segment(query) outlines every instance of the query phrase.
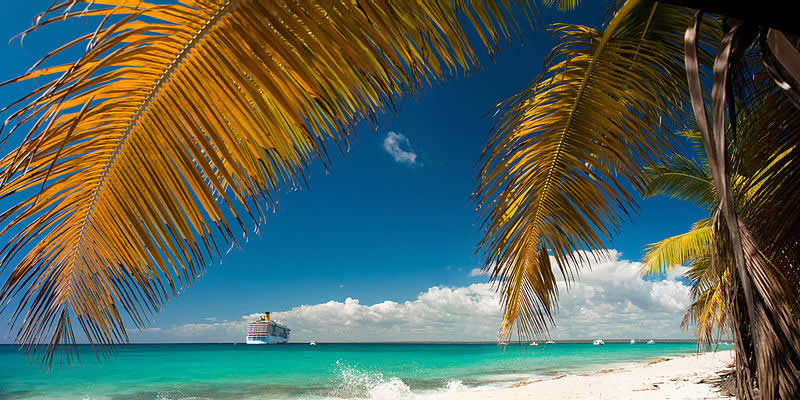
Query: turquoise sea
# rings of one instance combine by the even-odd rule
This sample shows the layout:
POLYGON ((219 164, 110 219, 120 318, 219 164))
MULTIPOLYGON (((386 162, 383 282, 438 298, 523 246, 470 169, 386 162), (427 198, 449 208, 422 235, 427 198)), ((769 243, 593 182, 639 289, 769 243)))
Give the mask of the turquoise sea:
POLYGON ((313 346, 298 344, 255 346, 224 344, 145 344, 121 346, 111 360, 97 361, 90 348, 82 346, 80 362, 46 372, 35 366, 12 345, 0 345, 0 399, 172 400, 331 399, 416 399, 434 397, 440 392, 467 390, 487 386, 504 386, 513 382, 593 370, 695 352, 695 343, 666 343, 646 344, 610 343, 604 346, 595 346, 587 342, 532 346, 515 344, 504 347, 493 344, 320 344, 313 346))

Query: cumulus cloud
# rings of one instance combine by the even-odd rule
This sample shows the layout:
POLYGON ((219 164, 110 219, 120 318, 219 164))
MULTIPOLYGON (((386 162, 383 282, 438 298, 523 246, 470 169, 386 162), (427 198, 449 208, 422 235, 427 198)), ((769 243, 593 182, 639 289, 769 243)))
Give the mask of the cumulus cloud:
POLYGON ((233 341, 238 342, 242 342, 246 333, 247 324, 252 321, 261 317, 263 313, 254 313, 242 316, 236 320, 211 321, 203 323, 192 323, 174 326, 167 329, 163 329, 161 333, 171 336, 175 342, 229 342, 233 341))
POLYGON ((470 277, 487 276, 489 275, 488 272, 482 271, 481 268, 474 268, 470 271, 469 275, 470 277))
MULTIPOLYGON (((458 341, 495 340, 502 315, 499 298, 494 287, 489 283, 477 283, 463 287, 432 286, 411 300, 399 302, 389 300, 370 305, 350 297, 341 302, 333 300, 323 303, 296 307, 284 312, 272 313, 273 318, 288 324, 292 329, 292 340, 301 341, 315 339, 325 341, 388 341, 439 340, 458 341)), ((622 259, 620 253, 611 249, 605 256, 589 254, 589 260, 578 280, 569 284, 559 277, 559 307, 555 315, 556 325, 550 336, 561 339, 620 338, 637 337, 678 338, 687 336, 678 325, 689 302, 689 287, 673 275, 657 282, 640 277, 641 263, 622 259)), ((179 340, 212 341, 242 341, 247 324, 262 314, 255 313, 230 321, 213 321, 176 326, 165 330, 179 340)), ((481 272, 477 268, 469 274, 481 272)))
POLYGON ((331 301, 321 304, 300 306, 286 312, 275 313, 275 318, 284 321, 292 327, 294 336, 301 339, 316 339, 333 341, 438 340, 481 340, 494 339, 500 320, 499 303, 494 289, 487 283, 454 288, 434 286, 421 293, 413 300, 402 302, 387 301, 371 305, 362 304, 359 300, 348 297, 343 302, 331 301))
POLYGON ((390 130, 384 140, 383 145, 384 150, 391 155, 394 161, 411 166, 416 166, 420 165, 417 160, 417 154, 413 151, 409 139, 404 135, 391 131, 390 130))
POLYGON ((623 338, 628 337, 658 337, 675 338, 687 336, 680 327, 680 321, 689 303, 689 287, 672 275, 664 280, 654 281, 641 278, 641 263, 622 259, 620 253, 615 250, 610 250, 605 254, 588 254, 589 264, 583 268, 578 280, 570 283, 567 291, 567 283, 561 278, 559 282, 559 307, 556 317, 557 325, 553 336, 576 338, 605 337, 623 338), (599 260, 594 260, 595 255, 599 256, 599 260))

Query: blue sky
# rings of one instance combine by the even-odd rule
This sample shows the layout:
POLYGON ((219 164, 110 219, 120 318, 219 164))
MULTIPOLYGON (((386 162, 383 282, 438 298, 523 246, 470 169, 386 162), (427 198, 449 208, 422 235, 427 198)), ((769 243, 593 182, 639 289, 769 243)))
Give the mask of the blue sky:
MULTIPOLYGON (((307 189, 281 194, 278 210, 269 217, 260 237, 252 236, 241 249, 235 249, 178 298, 163 309, 152 330, 133 336, 136 341, 184 341, 241 340, 234 336, 244 316, 266 310, 296 313, 283 315, 291 322, 301 305, 314 306, 334 301, 330 313, 346 308, 347 298, 358 299, 359 305, 373 305, 387 301, 424 307, 424 296, 431 288, 468 291, 467 299, 494 301, 486 290, 486 275, 470 276, 470 271, 482 263, 473 253, 480 236, 479 221, 469 197, 475 185, 476 164, 493 122, 490 115, 497 103, 519 91, 540 72, 544 56, 551 46, 550 35, 540 30, 534 33, 524 28, 523 43, 506 44, 494 61, 484 54, 482 61, 483 69, 467 77, 458 77, 424 90, 420 97, 399 102, 395 112, 380 117, 376 132, 362 122, 350 151, 343 155, 331 146, 332 167, 327 173, 319 163, 312 166, 307 189), (208 335, 182 336, 175 333, 188 324, 207 324, 213 328, 208 335), (393 155, 386 151, 387 137, 391 148, 405 152, 393 155), (221 330, 212 330, 225 321, 236 323, 221 330)), ((615 250, 613 271, 632 269, 630 261, 640 260, 644 245, 687 230, 704 213, 687 203, 664 199, 644 200, 638 213, 609 247, 615 250)), ((94 28, 92 23, 73 23, 28 35, 24 43, 0 41, 3 57, 0 67, 0 82, 24 72, 40 57, 65 39, 94 28)), ((7 3, 0 19, 0 38, 9 38, 29 26, 35 13, 49 5, 50 0, 7 3)), ((597 26, 601 9, 593 2, 588 2, 578 11, 556 19, 597 26)), ((25 94, 29 84, 0 88, 0 103, 6 104, 25 94)), ((305 323, 304 336, 325 337, 324 326, 298 320, 298 324, 305 323)), ((667 318, 671 337, 682 335, 676 325, 677 306, 667 318)), ((0 340, 8 340, 7 314, 0 316, 0 340)), ((644 327, 656 332, 663 320, 644 327)), ((580 337, 580 332, 568 331, 563 334, 580 337)), ((656 290, 655 283, 645 282, 649 290, 656 290)), ((10 206, 0 200, 2 210, 10 206)), ((481 338, 494 332, 486 329, 481 338)), ((389 328, 384 335, 394 335, 389 328)))

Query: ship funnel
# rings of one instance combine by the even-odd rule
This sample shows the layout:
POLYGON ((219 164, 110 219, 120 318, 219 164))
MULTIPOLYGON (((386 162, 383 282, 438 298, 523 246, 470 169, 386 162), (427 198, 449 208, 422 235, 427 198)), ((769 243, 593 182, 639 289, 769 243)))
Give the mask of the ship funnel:
POLYGON ((265 312, 264 314, 264 318, 263 318, 265 321, 269 321, 270 319, 270 312, 265 312))

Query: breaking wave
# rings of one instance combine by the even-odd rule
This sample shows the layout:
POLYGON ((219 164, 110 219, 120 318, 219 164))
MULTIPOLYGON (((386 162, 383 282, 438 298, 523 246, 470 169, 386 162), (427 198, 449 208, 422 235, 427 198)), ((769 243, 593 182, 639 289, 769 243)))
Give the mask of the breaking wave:
POLYGON ((399 377, 393 376, 386 376, 382 373, 360 369, 337 361, 336 366, 336 373, 333 384, 333 388, 323 397, 330 399, 386 400, 419 400, 436 398, 438 394, 458 392, 473 390, 464 385, 461 380, 452 380, 448 381, 438 388, 430 390, 412 391, 411 387, 399 377))
POLYGON ((329 397, 349 399, 392 400, 400 400, 415 399, 410 387, 399 378, 395 377, 385 377, 381 372, 373 372, 362 370, 352 366, 341 363, 337 361, 336 366, 337 372, 334 379, 334 388, 329 392, 329 397))

